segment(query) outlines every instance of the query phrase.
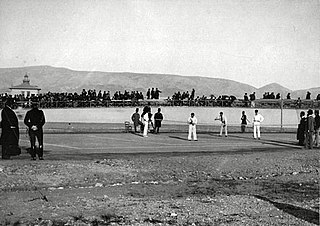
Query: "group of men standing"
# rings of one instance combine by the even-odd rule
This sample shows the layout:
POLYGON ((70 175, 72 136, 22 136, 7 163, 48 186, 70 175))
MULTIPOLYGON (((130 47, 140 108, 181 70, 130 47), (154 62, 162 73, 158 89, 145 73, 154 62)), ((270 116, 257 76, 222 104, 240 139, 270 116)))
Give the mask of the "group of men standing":
MULTIPOLYGON (((152 118, 151 107, 148 105, 143 108, 143 112, 140 116, 139 112, 139 108, 136 108, 136 112, 132 114, 131 119, 133 123, 135 133, 142 132, 144 137, 148 137, 148 132, 159 133, 159 129, 163 120, 163 116, 159 107, 157 112, 154 116, 154 124, 152 118), (139 129, 140 126, 140 131, 139 129)), ((198 141, 197 135, 197 131, 196 126, 198 123, 195 113, 191 113, 190 117, 188 118, 187 122, 189 126, 188 135, 188 140, 191 141, 191 140, 198 141)), ((253 125, 253 133, 254 139, 260 139, 261 135, 260 128, 261 124, 264 120, 264 117, 260 114, 259 114, 258 110, 255 110, 255 114, 252 121, 253 125)), ((227 117, 221 111, 219 115, 215 120, 217 120, 221 123, 219 136, 222 136, 224 130, 226 138, 228 136, 227 121, 227 117)), ((247 125, 247 122, 251 122, 247 118, 243 110, 241 118, 241 132, 245 132, 245 129, 247 125)))
POLYGON ((299 141, 299 145, 304 146, 307 148, 311 149, 315 146, 316 147, 320 147, 319 139, 320 125, 320 121, 319 110, 315 110, 313 116, 313 111, 314 110, 310 109, 307 111, 307 115, 306 116, 304 111, 300 111, 300 122, 298 126, 297 135, 297 140, 299 141))
MULTIPOLYGON (((5 101, 5 105, 1 112, 0 116, 1 118, 0 122, 0 126, 2 129, 0 140, 0 144, 2 145, 2 159, 8 159, 12 156, 21 155, 21 150, 19 146, 19 125, 17 116, 12 109, 14 102, 13 98, 9 98, 5 101)), ((32 103, 32 109, 27 112, 24 119, 24 123, 28 128, 28 133, 30 140, 31 147, 29 152, 31 156, 32 160, 36 160, 36 156, 38 156, 39 160, 43 160, 43 127, 45 123, 45 117, 43 111, 38 108, 38 102, 34 101, 32 103), (39 144, 39 148, 36 148, 36 138, 39 144)))
POLYGON ((143 134, 143 137, 148 137, 148 132, 152 132, 156 134, 158 134, 160 129, 163 118, 163 114, 161 112, 161 108, 158 108, 158 112, 154 114, 154 121, 153 123, 152 118, 153 114, 151 113, 151 109, 150 105, 148 105, 143 108, 143 112, 140 117, 139 111, 139 107, 138 109, 137 107, 135 113, 132 114, 131 119, 133 121, 134 131, 135 133, 139 132, 138 126, 139 128, 140 126, 140 132, 144 133, 143 134))
MULTIPOLYGON (((257 111, 259 110, 255 110, 255 114, 252 121, 253 123, 253 135, 254 139, 260 139, 261 137, 260 127, 262 122, 264 121, 264 117, 257 111)), ((194 113, 191 113, 191 114, 187 121, 189 125, 188 140, 191 141, 193 136, 193 140, 197 141, 198 139, 197 137, 196 126, 198 122, 197 118, 196 118, 194 113)), ((224 112, 220 112, 218 117, 215 118, 215 120, 220 121, 220 131, 219 136, 223 136, 223 130, 226 138, 228 135, 227 117, 222 113, 224 112)), ((241 132, 245 133, 245 129, 247 125, 247 122, 250 122, 245 114, 245 111, 242 112, 241 121, 241 132)))

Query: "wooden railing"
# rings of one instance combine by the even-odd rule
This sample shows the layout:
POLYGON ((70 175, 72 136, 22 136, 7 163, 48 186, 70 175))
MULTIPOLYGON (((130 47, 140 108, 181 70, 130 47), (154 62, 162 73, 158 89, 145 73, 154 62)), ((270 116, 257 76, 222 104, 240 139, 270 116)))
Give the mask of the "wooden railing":
MULTIPOLYGON (((316 109, 320 108, 320 100, 298 100, 290 99, 292 100, 270 99, 258 99, 254 101, 234 100, 216 100, 211 99, 207 100, 141 100, 137 101, 129 100, 113 100, 109 101, 105 100, 89 101, 39 101, 39 108, 83 108, 106 107, 142 107, 146 105, 157 106, 174 106, 211 107, 225 107, 258 108, 267 108, 278 109, 282 108, 287 109, 316 109)), ((32 104, 28 101, 16 101, 14 108, 20 107, 25 108, 30 108, 32 104)), ((3 102, 0 102, 0 107, 3 108, 4 104, 3 102)))

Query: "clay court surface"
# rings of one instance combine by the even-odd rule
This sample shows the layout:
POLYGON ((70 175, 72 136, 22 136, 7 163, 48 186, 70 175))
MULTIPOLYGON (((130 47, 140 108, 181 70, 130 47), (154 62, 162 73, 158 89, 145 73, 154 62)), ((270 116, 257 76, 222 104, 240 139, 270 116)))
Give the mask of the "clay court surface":
MULTIPOLYGON (((45 134, 44 137, 45 156, 47 160, 68 159, 92 159, 110 154, 141 154, 146 153, 150 154, 173 153, 179 154, 199 152, 207 152, 221 154, 260 152, 285 151, 302 148, 296 145, 295 134, 289 133, 264 133, 261 140, 254 140, 251 133, 232 133, 225 137, 219 137, 217 133, 202 133, 198 134, 198 141, 187 141, 187 133, 166 133, 159 134, 153 134, 151 132, 147 138, 142 137, 142 134, 128 133, 91 133, 79 134, 67 133, 45 134)), ((21 136, 20 141, 20 145, 26 149, 29 145, 29 141, 27 136, 21 136)))

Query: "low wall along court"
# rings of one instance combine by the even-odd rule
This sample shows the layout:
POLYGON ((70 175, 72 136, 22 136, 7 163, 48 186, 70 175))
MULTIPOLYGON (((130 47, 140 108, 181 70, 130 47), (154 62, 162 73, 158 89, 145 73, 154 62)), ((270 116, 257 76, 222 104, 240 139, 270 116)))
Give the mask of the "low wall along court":
MULTIPOLYGON (((135 107, 124 107, 122 108, 67 108, 43 109, 44 113, 46 117, 46 121, 54 123, 58 122, 65 123, 124 123, 124 121, 131 121, 131 116, 135 111, 135 107)), ((213 120, 220 115, 218 113, 222 111, 227 118, 228 125, 240 125, 242 111, 245 111, 248 119, 251 123, 254 115, 255 108, 243 108, 195 107, 161 107, 161 111, 164 117, 163 124, 185 124, 191 112, 194 112, 198 120, 198 125, 219 125, 219 121, 213 120)), ((297 127, 299 120, 299 115, 301 111, 307 111, 302 109, 267 109, 258 109, 260 114, 262 114, 264 118, 263 126, 277 127, 281 127, 281 126, 290 128, 297 127)), ((29 109, 24 109, 20 108, 20 109, 15 110, 21 122, 24 118, 25 113, 29 109)), ((156 107, 152 107, 152 114, 156 113, 158 108, 156 107)), ((143 108, 139 108, 139 113, 141 114, 143 108)))

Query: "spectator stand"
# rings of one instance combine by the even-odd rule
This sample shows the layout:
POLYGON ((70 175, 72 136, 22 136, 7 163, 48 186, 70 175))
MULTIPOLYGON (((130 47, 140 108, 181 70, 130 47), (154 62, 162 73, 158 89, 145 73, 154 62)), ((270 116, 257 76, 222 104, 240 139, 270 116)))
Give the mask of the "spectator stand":
MULTIPOLYGON (((316 99, 267 99, 265 94, 265 99, 256 99, 253 101, 246 101, 243 99, 238 99, 234 96, 222 95, 217 98, 213 95, 208 96, 197 96, 193 98, 189 95, 188 91, 182 93, 178 92, 166 99, 149 99, 145 100, 141 92, 137 91, 126 91, 122 93, 118 91, 111 97, 110 92, 103 91, 103 94, 100 90, 98 93, 94 90, 83 90, 81 94, 73 93, 53 93, 51 92, 40 94, 36 97, 39 101, 39 108, 86 108, 109 107, 141 107, 149 104, 154 107, 163 106, 181 106, 204 107, 235 107, 248 108, 252 107, 259 108, 280 108, 297 109, 320 108, 320 93, 316 99), (250 105, 254 102, 254 106, 250 105)), ((14 109, 18 107, 25 108, 31 108, 31 99, 35 97, 34 95, 27 97, 20 95, 16 95, 12 97, 15 101, 14 109)), ((7 94, 0 94, 0 107, 3 108, 5 99, 11 96, 7 94)))

